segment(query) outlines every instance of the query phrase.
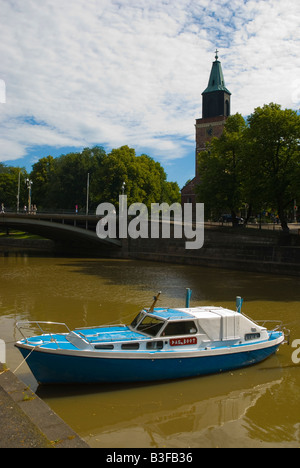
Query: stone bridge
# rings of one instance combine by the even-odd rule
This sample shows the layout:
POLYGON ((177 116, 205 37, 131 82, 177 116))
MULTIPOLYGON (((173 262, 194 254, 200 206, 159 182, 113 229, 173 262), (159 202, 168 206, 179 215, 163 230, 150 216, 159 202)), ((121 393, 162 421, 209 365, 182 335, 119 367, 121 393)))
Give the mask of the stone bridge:
POLYGON ((67 253, 83 255, 85 253, 97 257, 148 260, 161 262, 176 263, 194 266, 202 266, 278 274, 300 276, 300 226, 297 225, 288 245, 282 245, 280 232, 252 229, 236 229, 219 226, 205 225, 205 242, 203 247, 197 250, 186 250, 185 245, 185 238, 164 238, 110 239, 100 240, 96 233, 96 227, 101 217, 92 215, 58 214, 41 214, 31 215, 6 213, 0 215, 0 229, 14 229, 39 235, 45 238, 55 240, 55 249, 59 252, 67 253))
POLYGON ((70 245, 75 243, 93 248, 97 247, 107 249, 120 249, 122 245, 120 240, 116 239, 99 239, 96 233, 96 226, 100 219, 99 216, 92 215, 70 214, 26 214, 6 213, 0 215, 0 228, 18 230, 41 236, 66 245, 70 245))

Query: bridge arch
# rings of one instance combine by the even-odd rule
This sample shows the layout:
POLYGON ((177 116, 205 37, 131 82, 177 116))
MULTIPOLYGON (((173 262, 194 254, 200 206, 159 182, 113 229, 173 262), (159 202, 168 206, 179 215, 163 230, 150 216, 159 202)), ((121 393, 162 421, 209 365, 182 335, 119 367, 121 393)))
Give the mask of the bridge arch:
POLYGON ((99 239, 96 233, 96 226, 99 221, 99 216, 93 216, 62 214, 44 214, 30 215, 22 214, 6 213, 0 215, 0 226, 9 229, 14 229, 38 235, 54 241, 67 243, 78 242, 91 245, 91 244, 100 247, 107 247, 117 249, 122 247, 122 242, 118 239, 99 239))

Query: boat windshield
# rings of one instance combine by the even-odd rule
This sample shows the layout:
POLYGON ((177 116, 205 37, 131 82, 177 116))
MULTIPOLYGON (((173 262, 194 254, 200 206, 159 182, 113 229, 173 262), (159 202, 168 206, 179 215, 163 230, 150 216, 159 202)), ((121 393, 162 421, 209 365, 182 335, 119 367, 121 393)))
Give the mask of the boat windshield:
POLYGON ((145 315, 144 319, 137 325, 136 330, 142 333, 146 333, 148 335, 153 336, 153 337, 157 335, 163 326, 164 324, 164 320, 159 319, 156 317, 149 315, 145 315))
POLYGON ((134 319, 131 323, 130 326, 133 328, 135 328, 145 314, 142 310, 134 319))

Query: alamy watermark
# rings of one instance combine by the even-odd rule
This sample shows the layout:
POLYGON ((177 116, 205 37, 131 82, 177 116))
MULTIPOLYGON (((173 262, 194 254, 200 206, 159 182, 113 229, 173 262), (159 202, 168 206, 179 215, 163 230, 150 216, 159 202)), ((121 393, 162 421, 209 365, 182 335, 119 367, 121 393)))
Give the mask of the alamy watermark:
POLYGON ((300 339, 297 339, 293 341, 291 345, 293 349, 294 348, 298 348, 292 353, 292 362, 295 364, 299 364, 300 362, 300 339))
POLYGON ((0 103, 4 103, 5 105, 6 101, 6 85, 4 80, 0 79, 0 103))
POLYGON ((204 204, 197 203, 195 209, 195 219, 193 220, 192 204, 188 203, 182 207, 180 203, 175 203, 171 205, 164 203, 159 204, 155 203, 151 204, 150 214, 145 204, 141 203, 134 203, 127 208, 127 195, 119 195, 119 214, 114 205, 110 203, 102 203, 97 207, 96 214, 103 217, 98 223, 96 231, 97 235, 100 239, 125 239, 129 237, 132 239, 143 238, 159 239, 160 238, 168 239, 173 238, 186 238, 185 249, 199 249, 203 247, 204 241, 204 204), (173 236, 171 233, 171 224, 173 228, 173 236), (118 222, 118 236, 117 233, 117 220, 118 222))

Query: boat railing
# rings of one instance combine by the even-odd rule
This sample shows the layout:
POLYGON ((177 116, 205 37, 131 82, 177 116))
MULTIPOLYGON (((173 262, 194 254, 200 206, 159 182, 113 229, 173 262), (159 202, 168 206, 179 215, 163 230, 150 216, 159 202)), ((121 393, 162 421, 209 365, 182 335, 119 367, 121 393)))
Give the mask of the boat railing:
POLYGON ((273 324, 275 328, 269 331, 277 331, 282 330, 283 326, 283 322, 280 320, 265 319, 253 320, 255 319, 248 317, 244 312, 242 315, 254 323, 262 327, 265 327, 266 324, 273 324))
POLYGON ((273 328, 269 330, 270 334, 270 340, 271 338, 273 333, 276 332, 282 332, 284 335, 285 339, 284 343, 289 344, 290 342, 290 330, 285 327, 282 321, 278 320, 259 320, 255 322, 258 324, 263 324, 260 326, 265 327, 266 324, 274 324, 274 328, 273 328))
POLYGON ((290 330, 286 328, 281 320, 274 320, 266 319, 256 320, 250 319, 247 315, 243 313, 244 316, 258 325, 262 327, 266 327, 264 326, 267 325, 273 324, 274 328, 270 327, 269 331, 271 332, 270 338, 272 337, 272 333, 278 331, 282 332, 284 335, 285 339, 284 343, 290 344, 290 334, 291 334, 290 330))
POLYGON ((26 336, 25 331, 26 330, 31 332, 31 334, 34 330, 34 328, 39 330, 39 332, 43 335, 48 335, 50 336, 50 340, 51 342, 55 342, 58 346, 59 348, 59 345, 55 337, 56 333, 58 332, 54 333, 53 331, 45 330, 45 329, 47 325, 47 328, 54 326, 59 326, 64 327, 67 331, 67 333, 71 333, 71 332, 68 326, 64 323, 59 322, 39 321, 21 321, 16 323, 16 326, 19 331, 23 337, 27 342, 31 338, 26 336))
POLYGON ((283 327, 283 322, 279 320, 273 320, 263 319, 261 320, 255 320, 255 324, 256 323, 264 328, 266 324, 271 325, 269 324, 273 324, 274 328, 270 327, 271 328, 273 328, 269 331, 281 331, 283 327))

